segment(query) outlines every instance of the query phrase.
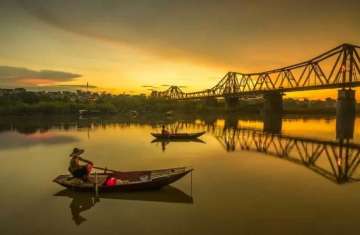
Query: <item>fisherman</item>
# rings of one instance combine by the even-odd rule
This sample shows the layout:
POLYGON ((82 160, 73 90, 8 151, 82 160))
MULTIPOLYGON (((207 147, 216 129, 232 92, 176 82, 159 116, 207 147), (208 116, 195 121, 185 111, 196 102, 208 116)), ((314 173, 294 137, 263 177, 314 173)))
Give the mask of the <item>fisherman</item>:
POLYGON ((94 164, 90 161, 80 157, 81 154, 85 152, 84 151, 83 149, 74 148, 71 154, 70 155, 71 158, 69 167, 68 169, 69 171, 74 177, 79 178, 85 181, 88 181, 88 177, 92 169, 93 165, 94 164), (87 163, 86 165, 80 165, 80 161, 87 163))
POLYGON ((165 125, 162 125, 162 128, 161 133, 164 137, 165 136, 169 135, 169 132, 165 129, 165 125))

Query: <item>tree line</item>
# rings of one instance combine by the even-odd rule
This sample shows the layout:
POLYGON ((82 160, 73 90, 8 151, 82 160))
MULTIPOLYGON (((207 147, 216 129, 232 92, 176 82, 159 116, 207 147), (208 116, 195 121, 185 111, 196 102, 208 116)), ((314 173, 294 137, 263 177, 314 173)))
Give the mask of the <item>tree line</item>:
MULTIPOLYGON (((0 114, 7 114, 78 114, 80 110, 84 110, 95 111, 102 114, 129 113, 129 112, 162 114, 166 113, 175 112, 187 113, 226 112, 230 110, 232 112, 241 112, 254 113, 261 112, 262 104, 262 100, 239 100, 236 106, 228 107, 224 100, 217 100, 185 101, 172 101, 162 98, 143 95, 128 95, 124 94, 116 95, 105 93, 96 93, 80 91, 74 92, 35 92, 23 90, 18 90, 17 92, 11 91, 0 93, 0 114)), ((329 98, 322 100, 313 100, 288 98, 283 101, 285 111, 291 113, 335 113, 336 107, 336 100, 329 98)))

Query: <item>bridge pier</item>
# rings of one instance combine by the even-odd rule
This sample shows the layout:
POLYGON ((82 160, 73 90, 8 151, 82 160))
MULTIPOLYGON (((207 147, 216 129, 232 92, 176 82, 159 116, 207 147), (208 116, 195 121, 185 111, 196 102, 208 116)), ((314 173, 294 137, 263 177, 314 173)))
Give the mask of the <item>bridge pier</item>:
POLYGON ((234 97, 229 96, 225 97, 226 108, 227 107, 229 109, 235 109, 239 102, 239 98, 238 97, 234 97))
POLYGON ((268 133, 275 134, 280 134, 282 129, 282 115, 280 114, 275 113, 271 114, 265 115, 263 117, 263 131, 268 133))
POLYGON ((205 98, 205 104, 211 106, 216 106, 218 103, 217 99, 213 97, 209 97, 205 98))
POLYGON ((237 129, 239 120, 237 117, 229 117, 225 118, 225 124, 224 128, 227 129, 237 129))
POLYGON ((215 117, 217 116, 207 115, 203 118, 205 124, 208 129, 208 130, 213 131, 215 131, 217 118, 215 117))
POLYGON ((336 138, 339 139, 353 139, 355 120, 356 110, 356 107, 355 90, 347 89, 340 89, 342 90, 338 90, 338 94, 336 110, 336 138))
POLYGON ((268 92, 263 95, 264 101, 263 109, 263 113, 265 116, 275 114, 281 115, 283 111, 283 101, 282 97, 283 95, 279 92, 275 91, 277 92, 268 92))

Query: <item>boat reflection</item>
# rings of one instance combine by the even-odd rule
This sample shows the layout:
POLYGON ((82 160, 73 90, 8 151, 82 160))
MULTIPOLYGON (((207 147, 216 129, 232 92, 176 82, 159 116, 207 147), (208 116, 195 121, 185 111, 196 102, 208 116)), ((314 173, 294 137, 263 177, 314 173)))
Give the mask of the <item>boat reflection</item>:
POLYGON ((199 143, 206 144, 206 142, 200 139, 171 139, 173 140, 167 139, 155 139, 150 142, 152 143, 158 144, 160 143, 163 153, 166 149, 166 146, 172 142, 183 143, 199 143))
POLYGON ((102 199, 125 200, 136 201, 161 202, 170 203, 180 203, 193 204, 193 197, 174 187, 170 186, 166 186, 159 190, 148 191, 130 192, 116 192, 102 193, 96 197, 94 193, 84 192, 77 192, 67 189, 61 190, 53 196, 68 197, 72 199, 69 207, 71 211, 72 219, 76 225, 80 225, 87 220, 87 219, 82 216, 81 213, 90 209, 96 205, 96 204, 100 203, 102 199))

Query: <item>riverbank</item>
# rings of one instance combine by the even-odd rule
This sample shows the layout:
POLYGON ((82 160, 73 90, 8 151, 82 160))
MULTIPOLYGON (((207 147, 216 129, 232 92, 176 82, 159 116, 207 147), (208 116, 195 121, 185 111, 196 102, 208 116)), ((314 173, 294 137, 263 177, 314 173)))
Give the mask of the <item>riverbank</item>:
MULTIPOLYGON (((85 92, 71 93, 40 93, 25 91, 20 91, 16 93, 4 94, 0 96, 0 114, 5 115, 25 115, 42 114, 47 115, 51 114, 62 115, 79 115, 81 109, 86 114, 115 115, 156 115, 193 114, 216 114, 220 115, 229 113, 248 114, 261 114, 263 106, 263 99, 240 100, 235 104, 231 106, 227 105, 223 99, 211 101, 201 100, 178 101, 159 98, 150 97, 143 95, 121 95, 101 94, 85 92)), ((309 100, 305 99, 301 100, 287 98, 283 100, 283 108, 285 114, 321 114, 334 115, 336 112, 336 100, 329 98, 322 100, 309 100)), ((360 113, 360 104, 357 104, 357 112, 360 113)))

